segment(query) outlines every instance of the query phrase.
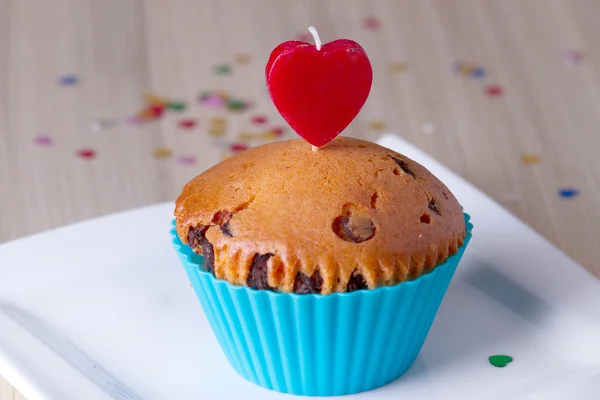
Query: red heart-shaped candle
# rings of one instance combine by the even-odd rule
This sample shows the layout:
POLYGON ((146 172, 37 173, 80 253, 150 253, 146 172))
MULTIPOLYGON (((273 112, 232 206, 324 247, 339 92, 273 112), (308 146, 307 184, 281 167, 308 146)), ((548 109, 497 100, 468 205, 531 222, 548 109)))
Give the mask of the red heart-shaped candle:
POLYGON ((351 40, 341 39, 322 45, 320 49, 311 44, 298 41, 290 41, 282 43, 274 49, 266 66, 266 79, 269 92, 276 107, 282 116, 297 133, 314 146, 322 146, 331 141, 343 131, 357 115, 367 99, 372 83, 372 70, 370 62, 363 48, 357 43, 351 40))

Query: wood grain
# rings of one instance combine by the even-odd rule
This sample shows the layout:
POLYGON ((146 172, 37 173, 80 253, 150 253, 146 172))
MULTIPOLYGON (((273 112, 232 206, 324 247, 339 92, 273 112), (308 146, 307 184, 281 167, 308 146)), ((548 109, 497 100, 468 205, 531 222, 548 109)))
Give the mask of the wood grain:
MULTIPOLYGON (((369 101, 345 134, 375 140, 382 132, 370 128, 371 121, 384 121, 389 129, 424 149, 497 200, 596 275, 600 276, 600 51, 596 40, 600 35, 600 2, 593 0, 425 0, 421 1, 397 0, 295 0, 291 1, 263 0, 131 0, 57 0, 50 2, 30 0, 0 0, 0 242, 92 217, 173 199, 185 182, 223 157, 223 150, 207 132, 209 117, 222 116, 228 119, 228 141, 235 140, 238 131, 255 131, 248 118, 256 113, 267 115, 274 125, 284 125, 271 103, 264 85, 263 67, 271 49, 315 24, 323 40, 345 37, 361 42, 373 62, 375 81, 369 101), (133 114, 141 105, 140 95, 150 92, 190 102, 189 111, 140 126, 119 125, 103 132, 90 132, 89 121, 102 117, 114 119, 133 114), (254 101, 254 111, 234 115, 221 110, 205 109, 194 103, 200 90, 220 89, 254 101), (478 81, 452 72, 452 65, 459 60, 486 67, 486 78, 478 81), (199 158, 196 166, 179 165, 174 158, 159 160, 152 156, 157 147, 169 147, 175 155, 188 154, 199 158), (561 60, 562 51, 582 50, 584 62, 568 68, 561 60), (200 127, 191 133, 176 126, 183 115, 199 119, 200 127), (61 88, 56 78, 69 72, 80 76, 79 85, 61 88), (581 195, 567 201, 556 193, 563 186, 581 189, 581 195), (76 150, 89 147, 97 150, 97 158, 86 161, 75 156, 76 150), (483 91, 489 83, 503 86, 505 95, 491 98, 483 91), (373 15, 382 21, 379 30, 364 29, 363 18, 373 15), (51 147, 35 146, 33 139, 44 132, 55 141, 51 147), (232 76, 215 75, 213 66, 224 63, 234 66, 232 76), (523 152, 541 156, 539 164, 525 165, 519 160, 523 152), (240 52, 252 56, 249 65, 236 65, 233 58, 240 52), (406 63, 406 72, 390 73, 390 62, 406 63), (425 133, 422 126, 429 124, 434 133, 425 133)), ((23 398, 0 378, 0 400, 23 398)))

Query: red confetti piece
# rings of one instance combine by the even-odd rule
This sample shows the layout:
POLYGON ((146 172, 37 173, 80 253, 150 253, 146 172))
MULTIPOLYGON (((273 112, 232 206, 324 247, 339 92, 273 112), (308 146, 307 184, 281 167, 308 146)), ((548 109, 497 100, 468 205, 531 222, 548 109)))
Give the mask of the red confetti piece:
POLYGON ((285 133, 285 129, 281 127, 275 127, 270 129, 270 131, 274 133, 277 136, 281 136, 285 133))
POLYGON ((247 145, 243 143, 234 143, 230 145, 230 150, 234 152, 239 152, 247 150, 249 148, 248 145, 247 145))
POLYGON ((192 119, 183 119, 178 123, 179 127, 186 129, 193 129, 197 124, 196 120, 192 119))
POLYGON ((485 91, 488 96, 493 97, 498 97, 502 95, 504 91, 503 87, 499 85, 489 85, 485 87, 485 91))
POLYGON ((253 124, 258 125, 262 125, 266 124, 267 120, 267 117, 263 116, 255 116, 251 118, 252 125, 253 124))
POLYGON ((375 17, 368 17, 363 20, 363 26, 365 29, 369 29, 374 30, 379 28, 381 24, 379 19, 375 17))
POLYGON ((192 155, 182 155, 176 158, 178 159, 176 160, 178 164, 187 165, 195 165, 197 161, 196 157, 192 155))
POLYGON ((86 160, 93 159, 96 155, 96 151, 92 149, 82 149, 77 151, 77 155, 81 158, 86 160))
POLYGON ((52 138, 46 135, 41 135, 34 138, 34 143, 41 146, 51 146, 53 143, 52 138))
POLYGON ((153 118, 160 118, 165 110, 165 106, 161 104, 154 104, 149 106, 147 110, 153 118))

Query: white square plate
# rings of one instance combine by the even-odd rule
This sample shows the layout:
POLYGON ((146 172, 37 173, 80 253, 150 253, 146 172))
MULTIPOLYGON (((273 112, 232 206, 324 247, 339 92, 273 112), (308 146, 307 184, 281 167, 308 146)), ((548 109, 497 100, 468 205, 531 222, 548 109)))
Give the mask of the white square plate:
MULTIPOLYGON (((168 233, 174 205, 169 203, 100 218, 0 245, 0 372, 30 399, 148 399, 282 399, 291 397, 263 389, 241 379, 225 361, 172 247, 168 233)), ((393 135, 386 135, 378 143, 416 159, 446 183, 470 214, 475 227, 473 237, 416 364, 402 378, 384 388, 346 398, 367 399, 600 399, 600 283, 590 274, 478 190, 411 145, 393 135), (505 368, 494 368, 486 359, 493 354, 510 354, 515 360, 505 368)))

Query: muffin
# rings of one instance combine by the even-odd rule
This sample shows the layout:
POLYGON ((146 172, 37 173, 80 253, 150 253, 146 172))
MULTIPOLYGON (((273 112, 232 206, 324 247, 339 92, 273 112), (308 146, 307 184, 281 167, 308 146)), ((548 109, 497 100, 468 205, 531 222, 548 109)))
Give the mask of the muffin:
POLYGON ((422 166, 402 155, 373 143, 351 138, 339 137, 315 153, 309 144, 300 139, 273 143, 248 150, 222 162, 190 181, 176 201, 173 241, 211 325, 230 363, 244 377, 264 387, 287 393, 310 395, 341 395, 373 389, 395 379, 408 369, 418 354, 470 235, 470 225, 458 202, 446 186, 422 166))

